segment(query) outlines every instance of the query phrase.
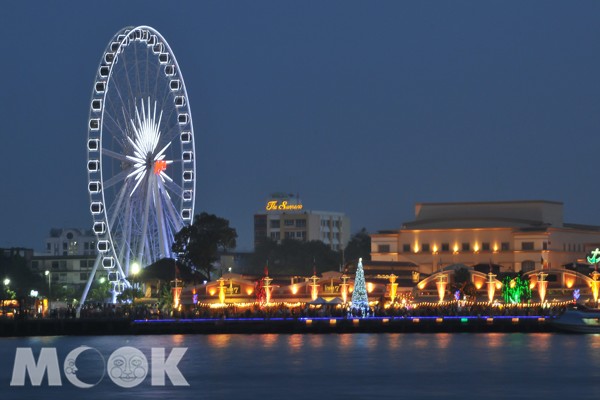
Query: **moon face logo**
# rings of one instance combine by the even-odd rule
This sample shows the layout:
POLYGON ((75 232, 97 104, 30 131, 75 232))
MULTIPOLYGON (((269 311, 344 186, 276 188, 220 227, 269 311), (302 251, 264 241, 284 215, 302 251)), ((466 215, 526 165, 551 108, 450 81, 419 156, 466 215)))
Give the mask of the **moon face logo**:
POLYGON ((145 378, 148 372, 148 362, 144 354, 138 349, 131 347, 121 347, 112 353, 108 360, 107 367, 107 371, 110 378, 115 384, 125 388, 130 388, 139 385, 145 378))
POLYGON ((87 383, 82 381, 77 377, 77 372, 81 370, 77 367, 77 358, 84 352, 88 350, 92 350, 97 353, 102 364, 102 365, 106 364, 104 358, 100 352, 96 349, 88 346, 80 346, 71 351, 66 357, 63 365, 63 369, 65 376, 70 383, 77 387, 86 389, 94 386, 98 384, 103 378, 105 373, 102 367, 102 373, 99 378, 95 383, 87 383))

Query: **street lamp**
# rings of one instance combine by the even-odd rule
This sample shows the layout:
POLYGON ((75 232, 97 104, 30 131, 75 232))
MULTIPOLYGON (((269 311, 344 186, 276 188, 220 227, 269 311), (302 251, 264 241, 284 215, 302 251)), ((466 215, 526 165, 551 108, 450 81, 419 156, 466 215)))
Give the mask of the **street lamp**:
MULTIPOLYGON (((5 305, 4 294, 6 291, 3 287, 1 294, 2 292, 2 316, 6 315, 5 314, 5 305)), ((8 286, 10 284, 10 280, 9 278, 5 278, 3 281, 4 286, 8 286)))
POLYGON ((45 276, 49 277, 48 278, 49 295, 48 296, 48 297, 50 301, 51 295, 51 272, 48 270, 45 271, 45 276))
POLYGON ((133 292, 132 294, 133 300, 132 298, 134 304, 135 303, 136 291, 136 282, 135 282, 137 274, 140 272, 140 267, 138 263, 134 262, 131 266, 132 284, 133 282, 132 288, 133 292))

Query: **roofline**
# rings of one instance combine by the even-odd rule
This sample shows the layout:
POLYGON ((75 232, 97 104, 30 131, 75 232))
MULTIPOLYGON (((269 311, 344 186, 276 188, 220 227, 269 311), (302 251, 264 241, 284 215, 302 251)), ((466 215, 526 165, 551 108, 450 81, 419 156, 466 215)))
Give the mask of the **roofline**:
POLYGON ((504 204, 526 204, 543 203, 559 205, 564 205, 563 202, 547 200, 512 200, 508 201, 490 201, 468 202, 423 202, 415 203, 416 206, 429 205, 444 205, 442 206, 451 205, 481 205, 504 204))

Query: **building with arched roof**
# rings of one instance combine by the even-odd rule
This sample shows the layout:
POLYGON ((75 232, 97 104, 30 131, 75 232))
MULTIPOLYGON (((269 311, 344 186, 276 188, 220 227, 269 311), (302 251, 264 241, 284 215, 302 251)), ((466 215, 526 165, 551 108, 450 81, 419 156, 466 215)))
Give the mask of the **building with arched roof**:
POLYGON ((401 229, 380 231, 372 236, 371 258, 375 262, 406 262, 416 264, 420 273, 431 274, 448 265, 461 264, 474 267, 482 272, 487 272, 492 265, 497 272, 527 272, 542 268, 561 268, 567 265, 578 265, 586 258, 586 254, 600 243, 600 226, 564 223, 563 218, 563 202, 538 201, 473 202, 453 203, 417 203, 415 209, 415 220, 402 223, 401 229))

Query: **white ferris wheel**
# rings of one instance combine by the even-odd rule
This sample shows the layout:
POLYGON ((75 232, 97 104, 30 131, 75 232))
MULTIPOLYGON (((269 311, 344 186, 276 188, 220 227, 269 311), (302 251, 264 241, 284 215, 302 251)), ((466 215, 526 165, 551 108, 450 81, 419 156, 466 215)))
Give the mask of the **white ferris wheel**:
POLYGON ((129 285, 128 277, 133 264, 144 267, 164 257, 172 257, 171 247, 176 233, 186 224, 190 223, 194 214, 195 194, 195 152, 192 119, 184 80, 172 50, 159 32, 149 26, 125 27, 112 38, 103 54, 95 77, 90 106, 87 147, 88 157, 87 167, 90 210, 93 217, 93 230, 97 237, 98 256, 80 304, 84 302, 98 266, 105 269, 113 286, 113 296, 129 285))

